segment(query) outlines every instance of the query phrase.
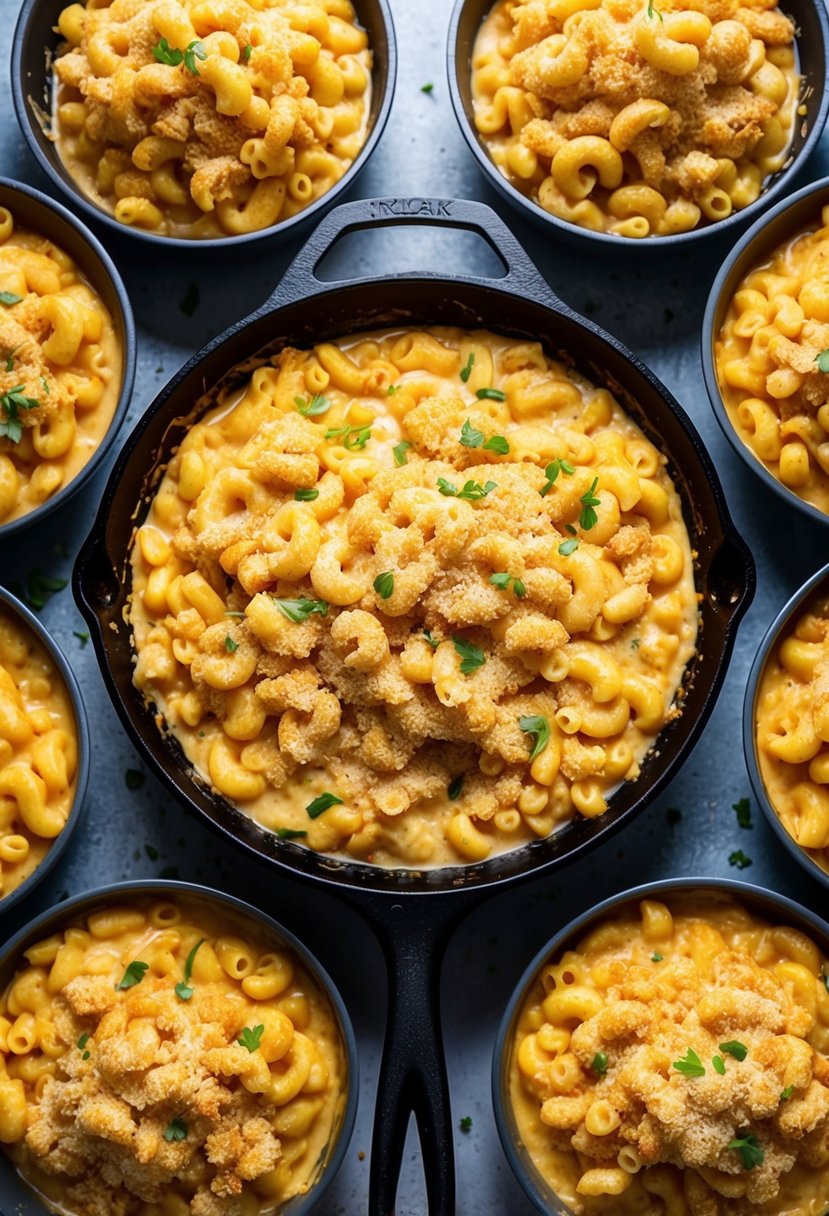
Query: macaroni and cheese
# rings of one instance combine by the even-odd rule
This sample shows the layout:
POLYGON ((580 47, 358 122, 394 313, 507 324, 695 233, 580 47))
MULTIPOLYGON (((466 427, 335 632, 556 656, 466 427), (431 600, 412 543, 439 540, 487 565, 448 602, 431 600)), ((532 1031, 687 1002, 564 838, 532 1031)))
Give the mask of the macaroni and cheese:
POLYGON ((756 919, 730 898, 701 896, 642 901, 639 916, 623 911, 593 928, 583 940, 543 967, 520 1010, 509 1062, 509 1096, 518 1134, 537 1169, 572 1213, 641 1216, 823 1216, 829 1202, 829 970, 824 954, 802 931, 756 919))
POLYGON ((756 752, 761 776, 770 802, 787 832, 823 870, 829 872, 829 603, 825 599, 799 616, 768 658, 760 681, 756 701, 756 752))
POLYGON ((69 692, 45 647, 16 615, 0 606, 0 901, 28 878, 44 858, 53 841, 63 830, 74 800, 77 763, 77 731, 69 692))
POLYGON ((793 132, 800 82, 795 63, 793 21, 764 0, 695 0, 687 6, 676 0, 499 0, 482 24, 473 49, 472 74, 475 125, 501 174, 547 212, 584 228, 635 238, 676 234, 723 219, 758 199, 766 179, 785 164, 793 132))
POLYGON ((333 187, 356 158, 366 138, 371 88, 371 51, 349 0, 114 0, 87 4, 73 3, 62 11, 57 24, 66 46, 53 63, 57 79, 54 121, 59 154, 71 175, 90 198, 124 224, 175 237, 206 238, 254 233, 295 215, 333 187))
POLYGON ((24 1179, 51 1209, 66 1216, 265 1216, 312 1186, 325 1162, 344 1110, 347 1063, 339 1028, 328 999, 293 953, 221 914, 178 898, 145 900, 102 908, 29 948, 0 1001, 0 1139, 24 1179))
POLYGON ((819 225, 783 244, 765 263, 751 270, 739 283, 715 343, 715 360, 718 383, 729 419, 740 439, 775 477, 795 495, 824 512, 829 512, 829 207, 823 207, 819 225))
POLYGON ((135 683, 158 708, 198 773, 265 827, 312 847, 380 864, 420 866, 475 861, 549 833, 573 815, 600 816, 614 787, 634 778, 663 724, 679 712, 675 697, 696 638, 697 608, 688 532, 663 458, 605 388, 597 389, 534 343, 448 328, 378 332, 305 350, 285 349, 226 390, 186 431, 159 485, 134 544, 131 613, 136 651, 135 683))
POLYGON ((111 422, 120 393, 122 360, 111 317, 101 298, 83 278, 74 261, 52 241, 20 226, 7 207, 0 206, 0 526, 39 507, 78 474, 98 447, 111 422))

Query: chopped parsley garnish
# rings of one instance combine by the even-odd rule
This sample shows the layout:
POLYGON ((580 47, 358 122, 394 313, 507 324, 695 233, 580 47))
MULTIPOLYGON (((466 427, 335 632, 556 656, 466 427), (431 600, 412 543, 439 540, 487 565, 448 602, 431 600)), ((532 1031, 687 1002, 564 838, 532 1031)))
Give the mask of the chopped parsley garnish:
POLYGON ((0 397, 0 406, 5 417, 0 423, 0 437, 6 437, 13 443, 19 443, 23 432, 23 426, 19 416, 20 409, 29 410, 37 408, 41 403, 36 399, 26 396, 24 392, 25 384, 18 384, 0 397))
POLYGON ((301 838, 307 836, 307 832, 304 830, 296 830, 288 828, 278 828, 276 832, 277 837, 281 839, 290 840, 301 838))
POLYGON ((234 653, 239 649, 239 644, 233 640, 233 639, 230 635, 226 635, 224 642, 224 649, 230 654, 234 653))
POLYGON ((326 439, 341 438, 345 448, 350 451, 364 449, 371 437, 371 430, 369 426, 351 425, 347 425, 337 428, 329 428, 324 433, 326 439))
POLYGON ((490 387, 476 389, 476 398, 483 400, 492 400, 502 402, 506 400, 506 393, 498 389, 490 387))
POLYGON ((44 375, 40 375, 39 379, 42 387, 47 396, 51 395, 51 391, 49 387, 48 383, 44 375))
POLYGON ((604 1052, 599 1052, 594 1055, 591 1066, 593 1071, 598 1075, 602 1077, 606 1075, 608 1067, 608 1055, 604 1052))
POLYGON ((382 599, 386 600, 390 598, 394 590, 394 572, 388 571, 380 574, 373 580, 373 588, 382 599))
POLYGON ((82 1052, 82 1059, 86 1060, 90 1058, 90 1054, 89 1050, 86 1050, 86 1045, 90 1038, 90 1032, 84 1032, 78 1039, 76 1045, 78 1050, 82 1052))
POLYGON ((391 396, 396 394, 397 392, 401 391, 402 386, 390 384, 387 389, 387 396, 391 396))
POLYGON ((22 297, 14 293, 3 291, 0 294, 0 304, 9 307, 21 301, 22 297))
POLYGON ((243 619, 245 618, 246 614, 244 611, 238 610, 225 610, 223 614, 224 616, 229 617, 243 619))
POLYGON ((745 1045, 738 1041, 729 1041, 719 1044, 720 1051, 731 1056, 739 1061, 744 1061, 748 1053, 748 1049, 745 1045))
POLYGON ((546 496, 552 488, 560 473, 570 476, 575 473, 575 469, 573 465, 566 461, 558 458, 548 464, 545 469, 545 474, 547 481, 540 491, 541 496, 546 496))
POLYGON ((305 417, 318 416, 327 412, 332 407, 332 402, 326 397, 316 394, 309 400, 300 396, 295 396, 294 401, 299 412, 305 417))
POLYGON ((81 649, 83 649, 90 640, 90 636, 88 632, 84 631, 73 631, 73 635, 79 640, 81 649))
POLYGON ((715 1071, 720 1075, 725 1075, 726 1071, 726 1066, 721 1056, 717 1055, 712 1057, 712 1064, 715 1071))
POLYGON ((543 715, 524 715, 519 718, 519 727, 523 732, 536 736, 528 758, 531 762, 545 750, 549 742, 550 736, 550 726, 547 717, 543 715))
POLYGON ((9 352, 6 357, 5 370, 10 373, 14 367, 14 357, 15 353, 18 348, 15 348, 9 352))
POLYGON ((638 650, 641 644, 641 639, 638 637, 634 637, 630 643, 631 649, 638 650))
POLYGON ((319 496, 319 489, 300 489, 296 489, 294 493, 294 500, 302 502, 308 502, 316 500, 319 496))
POLYGON ((473 350, 469 355, 466 363, 460 371, 459 375, 462 382, 465 384, 469 381, 475 362, 475 355, 473 350))
POLYGON ((579 539, 567 539, 560 544, 558 548, 559 554, 563 556, 569 556, 577 550, 579 546, 579 539))
POLYGON ((450 801, 454 801, 458 799, 462 792, 464 781, 464 774, 460 774, 454 778, 449 784, 447 788, 447 795, 450 801))
POLYGON ((326 791, 306 806, 306 811, 310 819, 316 819, 333 806, 343 804, 343 800, 332 793, 326 791))
POLYGON ((651 957, 651 961, 657 963, 663 961, 664 956, 658 953, 659 952, 654 952, 651 957))
POLYGON ((490 576, 489 582, 494 586, 500 590, 508 590, 511 583, 513 584, 513 590, 516 597, 520 599, 525 597, 526 593, 526 588, 523 581, 506 573, 499 572, 490 576))
POLYGON ((165 1129, 163 1135, 166 1142, 180 1142, 187 1138, 187 1126, 181 1118, 175 1117, 165 1129))
POLYGON ((149 967, 148 963, 138 960, 134 960, 128 964, 121 980, 116 986, 117 990, 126 990, 140 983, 143 979, 149 967))
POLYGON ((503 455, 508 454, 510 450, 510 444, 504 436, 496 435, 485 441, 484 433, 472 426, 470 419, 467 419, 463 425, 459 442, 464 446, 471 448, 481 447, 485 450, 491 450, 503 455))
POLYGON ((197 57, 201 62, 207 59, 207 53, 201 40, 192 40, 184 51, 170 46, 166 38, 162 37, 159 43, 152 48, 153 55, 157 61, 169 66, 178 66, 183 62, 187 70, 193 75, 200 75, 196 63, 197 57))
POLYGON ((187 288, 179 306, 180 310, 185 316, 192 317, 199 305, 200 295, 198 285, 194 283, 190 283, 187 288))
POLYGON ((727 1147, 738 1152, 744 1169, 750 1170, 763 1164, 765 1155, 762 1147, 756 1135, 746 1130, 738 1130, 737 1137, 730 1142, 727 1147))
POLYGON ((816 358, 816 361, 819 371, 823 373, 829 373, 829 347, 820 352, 816 358))
POLYGON ((186 958, 184 969, 184 979, 175 985, 175 994, 183 1001, 188 1001, 192 996, 193 992, 193 988, 190 984, 191 975, 196 953, 204 942, 205 938, 201 938, 193 947, 186 958))
POLYGON ((748 797, 743 797, 736 803, 732 805, 732 809, 736 814, 738 826, 744 829, 753 829, 752 821, 750 801, 748 797))
POLYGON ((10 583, 10 588, 22 597, 31 608, 36 611, 43 608, 52 594, 62 590, 67 586, 67 579, 42 574, 36 567, 29 572, 26 591, 18 583, 10 583))
POLYGON ((243 48, 240 55, 240 62, 246 64, 249 62, 252 51, 252 45, 248 43, 243 48))
POLYGON ((402 440, 392 448, 395 465, 399 467, 403 466, 407 464, 407 452, 412 447, 412 443, 407 440, 402 440))
POLYGON ((440 640, 435 638, 430 629, 424 629, 422 632, 423 636, 432 649, 435 650, 440 646, 440 640))
POLYGON ((313 613, 323 617, 327 616, 329 606, 327 602, 308 598, 290 599, 282 599, 273 597, 276 604, 285 617, 295 623, 304 623, 313 613))
POLYGON ((735 866, 741 870, 746 868, 752 865, 752 860, 741 850, 736 850, 729 855, 728 861, 731 866, 735 866))
POLYGON ((241 1032, 237 1042, 251 1053, 260 1048, 261 1039, 265 1029, 263 1024, 259 1024, 251 1028, 245 1027, 241 1032))
POLYGON ((437 483, 440 493, 446 496, 452 496, 471 501, 476 501, 485 497, 498 487, 496 482, 488 481, 482 486, 473 480, 468 480, 460 491, 456 486, 443 478, 438 478, 437 483))
POLYGON ((697 1078, 705 1075, 705 1068, 696 1052, 690 1047, 683 1058, 674 1062, 672 1066, 676 1071, 689 1078, 697 1078))
POLYGON ((779 1100, 781 1102, 789 1101, 792 1097, 794 1092, 794 1085, 790 1085, 782 1090, 779 1100))
POLYGON ((431 94, 434 88, 434 84, 431 82, 427 82, 421 86, 420 91, 425 94, 431 94))
POLYGON ((579 523, 581 528, 586 531, 592 529, 598 521, 598 517, 594 508, 600 504, 600 500, 595 494, 599 479, 595 477, 589 489, 579 498, 583 506, 579 518, 579 523))
POLYGON ((462 674, 468 675, 484 665, 486 658, 484 651, 470 641, 456 635, 452 635, 452 640, 456 652, 461 659, 460 670, 462 674))
POLYGON ((650 19, 654 19, 654 16, 658 17, 660 21, 663 21, 662 13, 654 7, 653 0, 649 0, 647 10, 647 14, 650 19))
POLYGON ((472 1129, 473 1121, 470 1116, 463 1116, 459 1122, 460 1131, 466 1134, 472 1129))

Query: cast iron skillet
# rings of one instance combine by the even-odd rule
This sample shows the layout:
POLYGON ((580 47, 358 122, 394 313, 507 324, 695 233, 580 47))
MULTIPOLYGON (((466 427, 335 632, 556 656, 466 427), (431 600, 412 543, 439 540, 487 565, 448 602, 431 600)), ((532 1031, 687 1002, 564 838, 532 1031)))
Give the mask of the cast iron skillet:
POLYGON ((10 592, 0 586, 0 609, 17 618, 44 646, 65 686, 73 710, 77 740, 77 763, 74 797, 65 825, 57 837, 53 839, 43 860, 21 884, 4 896, 0 893, 0 919, 29 896, 59 860, 80 820, 84 803, 90 768, 91 750, 89 728, 82 694, 71 668, 56 642, 35 615, 10 592))
POLYGON ((442 948, 455 922, 478 894, 574 859, 639 813, 668 782, 701 732, 722 683, 738 622, 754 594, 753 559, 730 522, 715 471, 690 420, 658 380, 617 341, 557 300, 512 234, 489 208, 476 202, 412 198, 364 200, 341 206, 325 218, 264 306, 208 345, 180 371, 150 407, 126 445, 106 489, 96 522, 74 566, 74 592, 91 632, 110 696, 136 746, 171 791, 224 837, 280 868, 329 888, 353 904, 372 924, 382 942, 390 974, 390 1013, 375 1121, 370 1207, 373 1216, 392 1214, 409 1113, 414 1111, 420 1131, 430 1212, 452 1213, 454 1178, 449 1098, 439 1027, 439 973, 442 948), (482 863, 426 871, 392 870, 320 856, 266 832, 214 793, 192 772, 176 743, 158 730, 152 711, 132 685, 131 631, 124 619, 130 593, 128 551, 135 526, 142 521, 167 459, 197 412, 199 396, 264 347, 301 346, 371 328, 409 324, 482 326, 543 343, 598 383, 611 388, 657 446, 669 454, 669 469, 681 494, 697 560, 697 585, 702 597, 700 648, 685 674, 683 713, 665 728, 638 781, 619 790, 601 819, 573 821, 554 835, 482 863), (325 284, 314 275, 320 260, 338 238, 353 230, 412 222, 444 225, 476 232, 490 244, 508 269, 501 280, 419 273, 325 284))
MULTIPOLYGON (((26 949, 63 927, 115 902, 152 897, 166 898, 183 897, 197 904, 204 904, 213 912, 223 913, 231 923, 240 927, 252 926, 253 931, 280 945, 286 945, 296 954, 328 999, 343 1042, 348 1097, 332 1130, 332 1138, 325 1146, 318 1178, 304 1195, 300 1194, 280 1209, 281 1216, 309 1216, 332 1181, 346 1153, 356 1116, 358 1092, 358 1052, 353 1027, 342 999, 331 978, 301 941, 265 913, 231 896, 200 885, 176 881, 143 880, 111 884, 76 896, 45 911, 21 929, 0 951, 0 992, 5 989, 26 949)), ((23 1183, 11 1162, 0 1151, 0 1187, 5 1211, 16 1216, 47 1216, 46 1209, 29 1187, 23 1183)))
POLYGON ((330 190, 294 217, 249 234, 195 240, 167 236, 120 223, 82 191, 60 159, 52 133, 52 61, 58 45, 63 41, 57 30, 57 19, 69 0, 23 0, 12 43, 11 82, 14 107, 19 126, 34 157, 53 183, 93 220, 103 224, 120 237, 132 237, 158 247, 198 250, 225 248, 268 238, 295 237, 315 220, 353 183, 377 144, 389 117, 396 81, 397 53, 394 27, 388 0, 353 0, 359 21, 367 32, 373 54, 372 91, 366 141, 350 168, 330 190))
POLYGON ((682 877, 650 883, 611 897, 583 914, 563 928, 538 952, 521 976, 501 1021, 493 1056, 492 1093, 497 1128, 508 1161, 530 1200, 543 1216, 572 1216, 572 1212, 556 1194, 533 1162, 520 1137, 509 1099, 509 1066, 516 1023, 526 995, 542 967, 551 959, 574 947, 592 928, 624 911, 633 911, 642 899, 669 900, 676 896, 697 893, 713 908, 729 897, 744 905, 749 912, 778 924, 792 925, 807 935, 825 952, 829 952, 829 926, 810 911, 784 896, 752 885, 728 879, 682 877))
POLYGON ((742 731, 746 764, 753 791, 760 807, 773 830, 790 856, 826 888, 829 889, 829 874, 814 860, 813 856, 790 835, 776 811, 761 773, 756 728, 759 688, 768 664, 782 639, 804 613, 815 610, 819 601, 825 601, 829 590, 829 565, 825 565, 806 581, 791 597, 774 618, 762 640, 748 676, 743 708, 742 731))
POLYGON ((769 261, 777 249, 803 231, 820 227, 821 208, 829 201, 829 178, 821 178, 781 201, 746 232, 732 249, 715 278, 707 301, 701 335, 703 369, 706 388, 716 419, 732 447, 749 468, 778 496, 824 526, 829 524, 829 514, 802 498, 779 480, 735 429, 724 403, 716 370, 715 344, 741 280, 751 271, 769 261))
POLYGON ((801 99, 807 112, 795 130, 789 160, 769 181, 756 201, 723 220, 704 225, 687 232, 637 240, 610 233, 595 232, 548 213, 509 182, 497 168, 474 124, 471 79, 472 48, 482 21, 493 8, 496 0, 456 0, 451 17, 447 48, 447 74, 453 108, 463 136, 489 183, 541 229, 574 247, 587 245, 598 253, 626 251, 637 254, 674 251, 726 232, 730 234, 792 188, 794 179, 814 149, 825 124, 829 105, 829 91, 826 87, 826 57, 829 46, 829 23, 822 0, 787 0, 779 6, 796 22, 796 39, 801 77, 801 99))
POLYGON ((136 356, 136 337, 132 311, 126 290, 118 272, 107 252, 92 233, 64 207, 28 185, 0 177, 0 204, 12 211, 19 223, 52 241, 70 255, 91 286, 97 291, 110 314, 123 362, 119 395, 110 423, 97 448, 75 477, 37 507, 18 518, 0 524, 0 538, 4 539, 38 522, 62 505, 81 488, 102 462, 126 414, 134 383, 136 356))

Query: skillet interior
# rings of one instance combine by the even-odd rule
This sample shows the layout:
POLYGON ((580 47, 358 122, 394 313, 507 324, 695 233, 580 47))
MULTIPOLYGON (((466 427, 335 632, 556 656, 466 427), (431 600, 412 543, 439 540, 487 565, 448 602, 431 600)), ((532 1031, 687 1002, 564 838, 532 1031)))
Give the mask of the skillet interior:
POLYGON ((183 370, 156 402, 126 446, 111 479, 94 529, 81 551, 75 571, 75 593, 91 628, 109 692, 129 733, 163 781, 217 830, 264 858, 312 878, 337 880, 353 887, 396 891, 445 891, 496 883, 571 859, 643 808, 667 782, 702 729, 724 675, 736 622, 753 594, 754 575, 752 559, 730 525, 716 477, 698 437, 663 387, 617 343, 558 304, 556 310, 488 283, 403 276, 395 279, 340 285, 276 310, 266 308, 232 329, 183 370), (607 385, 656 446, 669 456, 668 469, 680 493, 693 549, 697 552, 696 581, 701 597, 699 647, 683 678, 684 711, 663 729, 638 781, 622 786, 601 818, 573 820, 551 836, 477 864, 422 871, 382 868, 328 858, 277 838, 213 792, 194 774, 175 739, 159 731, 152 709, 133 686, 131 632, 126 617, 132 579, 127 556, 133 532, 146 515, 156 485, 188 424, 210 404, 201 396, 211 386, 232 383, 240 374, 237 367, 267 347, 270 352, 288 344, 300 346, 369 329, 406 324, 460 324, 542 341, 548 351, 574 365, 595 383, 607 385))

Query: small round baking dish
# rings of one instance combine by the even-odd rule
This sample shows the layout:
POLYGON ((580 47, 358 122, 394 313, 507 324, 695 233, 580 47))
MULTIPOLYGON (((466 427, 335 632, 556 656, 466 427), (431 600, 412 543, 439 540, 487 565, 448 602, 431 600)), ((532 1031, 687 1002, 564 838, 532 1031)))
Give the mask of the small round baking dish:
POLYGON ((34 157, 52 182, 89 218, 106 226, 112 233, 160 247, 196 250, 219 249, 265 239, 295 237, 316 221, 352 185, 378 143, 389 116, 396 82, 397 55, 394 25, 388 0, 355 0, 354 4, 359 22, 367 32, 373 55, 371 98, 365 143, 339 182, 298 214, 273 226, 245 234, 203 239, 192 239, 168 236, 122 223, 83 192, 60 159, 52 130, 53 60, 61 39, 56 23, 68 0, 23 0, 12 44, 11 82, 14 107, 19 126, 34 157))
POLYGON ((801 615, 829 596, 829 565, 825 565, 806 581, 779 611, 764 636, 749 673, 744 700, 742 725, 744 752, 751 785, 758 804, 776 835, 790 856, 824 887, 829 889, 829 874, 789 832, 778 815, 761 771, 756 728, 760 686, 769 663, 783 638, 801 615))
POLYGON ((22 626, 32 632, 49 654, 65 686, 71 702, 75 720, 78 757, 73 801, 65 826, 53 840, 43 860, 23 882, 4 896, 0 890, 0 919, 27 898, 54 867, 68 845, 72 834, 80 821, 90 769, 91 754, 89 729, 82 694, 69 664, 54 640, 34 614, 6 589, 0 586, 0 606, 19 620, 22 626))
POLYGON ((115 265, 97 238, 66 208, 30 186, 0 177, 0 206, 6 207, 24 222, 26 227, 52 241, 71 256, 84 276, 100 297, 110 314, 122 357, 121 381, 118 398, 109 426, 91 457, 72 479, 33 510, 0 525, 0 538, 5 539, 38 522, 66 503, 86 482, 101 464, 113 442, 129 405, 134 382, 136 359, 136 334, 129 297, 115 265))
POLYGON ((657 881, 614 895, 567 924, 536 954, 521 976, 501 1020, 494 1049, 491 1080, 495 1120, 502 1146, 510 1166, 529 1199, 543 1216, 573 1216, 572 1210, 557 1194, 533 1161, 519 1131, 510 1099, 510 1068, 513 1040, 523 1004, 543 966, 568 948, 572 949, 587 933, 601 922, 633 909, 642 899, 670 901, 672 897, 693 895, 713 907, 735 900, 754 915, 793 926, 806 934, 825 952, 829 952, 829 926, 815 914, 786 897, 759 887, 729 879, 688 877, 657 881))
POLYGON ((496 165, 474 124, 471 70, 473 46, 482 21, 494 6, 495 0, 456 0, 450 20, 447 50, 447 73, 452 104, 462 135, 488 182, 519 212, 547 234, 575 247, 591 246, 598 254, 627 252, 633 254, 675 252, 727 233, 731 235, 791 188, 792 181, 814 149, 825 124, 829 105, 829 91, 826 87, 826 57, 829 46, 829 22, 821 0, 795 0, 783 7, 796 24, 801 83, 801 98, 808 111, 795 130, 790 156, 783 168, 769 178, 760 196, 752 204, 720 221, 677 234, 639 239, 590 230, 551 214, 511 184, 496 165))
MULTIPOLYGON (((231 896, 204 886, 179 881, 149 880, 116 883, 75 896, 44 912, 20 930, 0 951, 0 991, 4 990, 27 948, 57 931, 112 903, 152 897, 185 899, 190 903, 224 915, 232 927, 244 931, 246 927, 274 944, 276 949, 286 946, 296 954, 330 1005, 343 1047, 347 1094, 337 1112, 332 1133, 320 1156, 316 1169, 316 1179, 305 1193, 298 1195, 279 1208, 279 1216, 308 1216, 318 1205, 342 1163, 352 1134, 358 1102, 358 1057, 356 1039, 346 1007, 332 979, 311 953, 294 934, 260 910, 231 896)), ((22 1178, 8 1157, 0 1150, 0 1193, 3 1197, 3 1209, 19 1216, 54 1216, 54 1209, 48 1208, 22 1178)))
POLYGON ((829 202, 829 177, 806 186, 791 196, 784 199, 762 217, 742 236, 726 259, 713 283, 707 303, 702 328, 702 356, 704 376, 708 396, 720 427, 736 453, 770 490, 813 520, 824 525, 829 524, 829 514, 807 501, 782 483, 738 434, 728 414, 718 380, 715 356, 715 344, 726 317, 732 299, 741 281, 753 269, 768 261, 779 247, 805 229, 819 222, 821 208, 829 202))

